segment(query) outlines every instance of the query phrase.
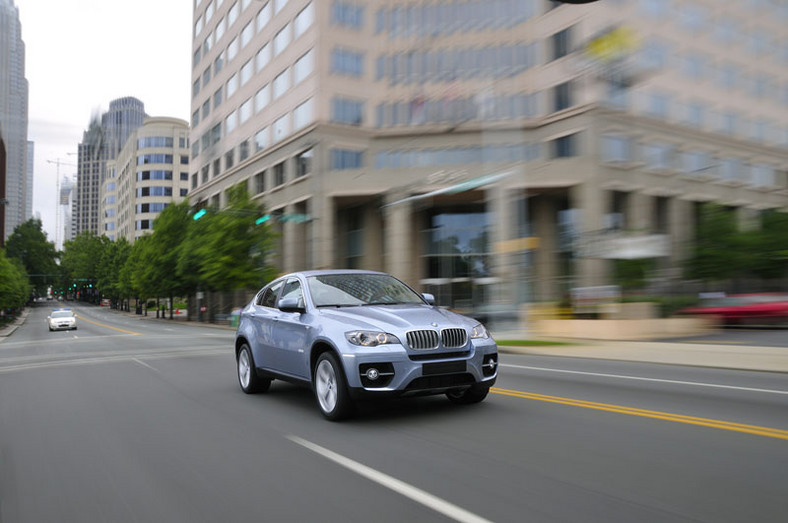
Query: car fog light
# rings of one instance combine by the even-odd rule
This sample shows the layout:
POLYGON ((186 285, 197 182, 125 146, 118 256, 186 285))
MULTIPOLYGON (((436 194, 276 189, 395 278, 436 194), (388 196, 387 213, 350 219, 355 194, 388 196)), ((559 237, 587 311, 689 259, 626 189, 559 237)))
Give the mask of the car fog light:
POLYGON ((368 379, 372 381, 377 380, 379 376, 379 371, 375 368, 369 368, 366 372, 365 374, 368 379))

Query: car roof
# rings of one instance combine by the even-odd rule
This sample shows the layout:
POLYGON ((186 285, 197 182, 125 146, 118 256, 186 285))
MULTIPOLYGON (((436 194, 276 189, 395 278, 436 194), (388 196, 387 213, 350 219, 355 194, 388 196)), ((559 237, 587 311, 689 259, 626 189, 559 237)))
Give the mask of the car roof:
POLYGON ((293 276, 300 275, 306 277, 337 274, 367 274, 388 275, 387 273, 376 271, 367 270, 349 269, 330 269, 325 270, 314 270, 295 272, 285 276, 293 276))

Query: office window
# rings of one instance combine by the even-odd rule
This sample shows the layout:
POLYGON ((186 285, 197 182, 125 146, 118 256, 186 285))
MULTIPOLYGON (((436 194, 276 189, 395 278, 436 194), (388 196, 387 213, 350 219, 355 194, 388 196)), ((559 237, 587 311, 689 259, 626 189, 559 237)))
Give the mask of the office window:
POLYGON ((240 143, 238 147, 239 155, 239 162, 242 162, 248 158, 250 154, 250 147, 249 140, 245 140, 240 143))
POLYGON ((720 178, 724 181, 738 181, 743 182, 747 181, 745 166, 743 160, 738 158, 722 158, 720 161, 720 178))
POLYGON ((647 97, 645 111, 648 115, 659 118, 667 118, 669 110, 669 95, 662 93, 650 93, 647 97))
POLYGON ((227 55, 227 61, 230 62, 237 56, 239 49, 239 41, 238 36, 232 40, 228 46, 226 51, 227 55))
POLYGON ((556 60, 569 54, 570 50, 570 28, 567 28, 552 35, 551 39, 552 43, 552 50, 553 52, 552 59, 556 60))
POLYGON ((758 187, 768 187, 775 186, 775 170, 773 166, 764 164, 757 164, 752 167, 751 185, 758 187))
POLYGON ((674 156, 675 149, 672 145, 661 143, 651 143, 642 145, 642 151, 643 159, 646 169, 659 170, 667 170, 673 168, 674 156))
POLYGON ((310 173, 312 168, 313 151, 311 148, 299 154, 295 157, 296 171, 295 173, 296 177, 304 176, 310 173))
POLYGON ((363 62, 364 54, 361 52, 357 52, 344 49, 333 49, 331 55, 331 72, 338 74, 355 77, 361 77, 363 73, 363 62))
MULTIPOLYGON (((353 29, 361 29, 363 26, 363 18, 364 10, 363 6, 348 2, 336 1, 331 5, 331 20, 333 24, 342 26, 353 29)), ((444 14, 450 14, 447 5, 444 14)), ((396 17, 392 16, 392 21, 396 21, 396 17)))
POLYGON ((290 117, 289 113, 276 120, 273 124, 273 141, 278 141, 284 138, 289 134, 290 122, 290 117))
POLYGON ((204 70, 202 77, 202 84, 206 86, 209 82, 211 78, 211 68, 210 66, 204 70))
POLYGON ((310 99, 298 106, 293 112, 293 118, 294 132, 308 125, 314 121, 313 99, 310 99))
POLYGON ((192 127, 196 127, 199 123, 200 119, 200 111, 198 110, 193 113, 191 121, 191 125, 192 127))
POLYGON ((265 177, 266 171, 262 171, 254 175, 254 188, 255 194, 259 194, 265 191, 265 177))
POLYGON ((229 169, 228 170, 234 166, 234 161, 235 151, 232 149, 225 153, 225 169, 229 169))
POLYGON ((228 28, 232 26, 237 19, 240 11, 239 6, 237 2, 235 2, 230 9, 228 13, 227 20, 228 28))
POLYGON ((204 103, 202 107, 202 118, 205 119, 209 116, 211 107, 210 103, 210 99, 209 99, 204 102, 204 103))
POLYGON ((560 111, 569 108, 572 104, 570 94, 570 82, 565 83, 561 84, 554 87, 554 111, 560 111))
POLYGON ((225 119, 225 135, 229 135, 235 130, 237 123, 237 111, 234 111, 228 115, 225 119))
POLYGON ((283 29, 278 32, 274 38, 273 43, 273 55, 277 56, 283 52, 287 47, 291 40, 291 31, 289 23, 283 29))
POLYGON ((578 152, 577 141, 577 134, 573 134, 565 136, 556 139, 551 142, 551 146, 552 158, 564 158, 577 156, 578 152))
POLYGON ((293 81, 294 85, 297 85, 313 72, 314 68, 314 51, 310 50, 295 62, 293 69, 293 81))
POLYGON ((274 14, 276 14, 280 12, 286 5, 288 0, 273 0, 274 4, 274 14))
POLYGON ((255 112, 259 112, 260 111, 269 104, 270 98, 270 89, 269 84, 265 84, 256 94, 254 98, 255 112))
POLYGON ((273 186, 275 187, 284 184, 285 180, 285 162, 281 162, 273 166, 273 186))
POLYGON ((196 173, 192 175, 191 180, 191 187, 192 189, 196 189, 198 185, 198 173, 197 175, 196 173))
POLYGON ((195 69, 199 63, 201 59, 201 48, 198 47, 196 51, 194 52, 193 57, 193 69, 195 69))
POLYGON ((363 114, 364 101, 346 99, 337 97, 337 98, 332 99, 332 114, 331 121, 333 122, 354 125, 361 125, 363 114))
POLYGON ((206 24, 209 23, 215 11, 215 6, 213 1, 212 1, 210 2, 209 2, 206 8, 205 16, 206 24))
POLYGON ((255 57, 256 70, 259 72, 270 62, 271 56, 271 48, 269 44, 265 44, 257 53, 255 57))
POLYGON ((209 175, 210 165, 206 165, 202 167, 201 172, 201 183, 203 184, 207 183, 209 179, 209 175))
POLYGON ((218 108, 221 104, 223 100, 223 88, 220 86, 215 92, 213 96, 213 105, 214 109, 218 108))
POLYGON ((267 146, 268 142, 268 128, 266 127, 256 133, 254 138, 255 146, 255 152, 258 152, 262 150, 267 146))
POLYGON ((686 173, 695 176, 714 176, 715 174, 716 166, 710 153, 703 151, 686 151, 681 154, 681 168, 686 173))
POLYGON ((241 33, 241 48, 245 48, 249 43, 254 35, 254 26, 252 22, 249 22, 243 29, 241 33))
POLYGON ((359 151, 340 149, 331 149, 331 168, 335 170, 339 170, 358 169, 362 167, 363 155, 363 151, 359 151))
POLYGON ((256 18, 256 29, 258 33, 267 26, 271 19, 271 3, 267 2, 263 8, 261 9, 256 18))
POLYGON ((632 161, 632 139, 628 136, 613 134, 607 134, 602 136, 601 140, 602 148, 602 161, 609 162, 615 163, 620 162, 628 162, 632 161))
POLYGON ((196 37, 202 30, 204 26, 204 20, 202 16, 196 20, 194 30, 194 36, 196 37))
POLYGON ((238 86, 238 78, 236 73, 231 76, 226 85, 226 96, 228 100, 231 98, 236 91, 238 86))
POLYGON ((254 65, 251 59, 245 63, 240 72, 240 85, 242 86, 246 84, 252 77, 254 71, 253 70, 254 65))
POLYGON ((225 51, 223 51, 215 58, 214 63, 214 76, 218 75, 221 70, 223 69, 224 61, 225 51))
POLYGON ((313 23, 315 14, 314 2, 310 2, 296 17, 294 21, 294 34, 293 38, 297 40, 313 23))
POLYGON ((275 100, 280 97, 286 93, 290 86, 290 68, 286 69, 275 78, 273 82, 273 99, 275 100))
POLYGON ((225 19, 223 17, 217 24, 217 25, 215 29, 215 42, 216 40, 217 44, 224 34, 226 29, 225 23, 225 19))
POLYGON ((192 98, 196 97, 200 90, 200 81, 199 77, 194 81, 192 91, 192 98))
POLYGON ((251 4, 252 0, 242 0, 241 6, 241 10, 242 12, 251 4))
POLYGON ((254 111, 254 107, 253 105, 254 101, 253 98, 249 98, 240 106, 239 113, 240 124, 244 124, 252 115, 254 111))

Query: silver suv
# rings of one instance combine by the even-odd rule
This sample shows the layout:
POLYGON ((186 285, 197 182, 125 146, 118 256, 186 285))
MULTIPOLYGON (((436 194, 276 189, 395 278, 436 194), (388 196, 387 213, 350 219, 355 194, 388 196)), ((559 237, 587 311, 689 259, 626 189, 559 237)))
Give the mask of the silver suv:
POLYGON ((313 388, 320 411, 329 420, 339 420, 351 414, 356 400, 363 397, 445 394, 454 403, 468 404, 482 401, 496 380, 498 363, 497 346, 483 325, 472 319, 435 306, 432 295, 420 295, 390 274, 368 271, 309 271, 286 275, 266 285, 241 312, 235 343, 238 379, 241 388, 245 393, 267 392, 273 379, 304 383, 313 388))

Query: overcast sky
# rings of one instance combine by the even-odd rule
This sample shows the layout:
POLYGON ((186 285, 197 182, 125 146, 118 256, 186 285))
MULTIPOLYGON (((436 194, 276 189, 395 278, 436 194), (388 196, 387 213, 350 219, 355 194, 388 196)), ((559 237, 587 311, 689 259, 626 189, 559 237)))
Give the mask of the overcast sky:
POLYGON ((26 52, 25 75, 29 83, 29 118, 28 139, 35 142, 34 190, 33 213, 40 213, 49 241, 55 241, 58 165, 51 163, 61 159, 60 175, 76 175, 76 150, 92 114, 107 111, 110 101, 125 96, 133 96, 141 100, 149 116, 173 116, 189 121, 192 0, 14 0, 19 11, 26 52))

